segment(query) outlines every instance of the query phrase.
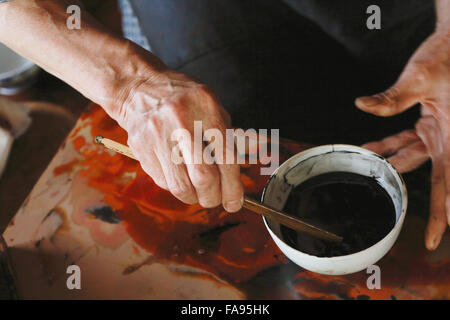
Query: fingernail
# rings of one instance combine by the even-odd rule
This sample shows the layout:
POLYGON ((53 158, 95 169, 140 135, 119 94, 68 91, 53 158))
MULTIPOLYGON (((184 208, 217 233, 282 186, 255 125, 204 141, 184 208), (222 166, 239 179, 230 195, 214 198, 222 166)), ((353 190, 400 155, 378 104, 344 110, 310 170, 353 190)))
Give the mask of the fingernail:
POLYGON ((436 236, 434 237, 429 241, 428 241, 427 245, 427 249, 431 251, 435 250, 437 248, 439 241, 438 243, 438 239, 436 236))
POLYGON ((226 210, 226 211, 230 212, 234 212, 233 213, 238 211, 241 209, 243 202, 243 198, 240 199, 242 200, 235 200, 226 202, 224 206, 226 210))
POLYGON ((377 98, 372 96, 373 97, 360 97, 356 99, 355 104, 358 106, 367 107, 371 107, 379 104, 380 102, 381 101, 377 98))
POLYGON ((440 238, 439 240, 438 237, 436 237, 433 239, 432 246, 432 250, 434 250, 438 247, 439 243, 440 238))

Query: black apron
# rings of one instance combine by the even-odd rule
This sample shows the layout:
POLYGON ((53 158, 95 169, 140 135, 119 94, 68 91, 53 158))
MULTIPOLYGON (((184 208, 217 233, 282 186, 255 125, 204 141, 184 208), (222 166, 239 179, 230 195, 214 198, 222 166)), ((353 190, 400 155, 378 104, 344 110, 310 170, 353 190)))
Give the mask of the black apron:
POLYGON ((313 143, 359 143, 380 138, 412 126, 418 115, 417 110, 410 111, 403 115, 388 119, 371 116, 356 109, 353 104, 354 97, 374 93, 384 89, 395 81, 410 56, 425 38, 433 31, 435 22, 434 0, 348 0, 344 1, 326 0, 130 0, 131 4, 138 18, 144 34, 148 39, 153 51, 171 68, 188 74, 211 86, 225 107, 231 113, 234 126, 260 128, 279 128, 282 136, 313 143), (376 4, 381 8, 381 30, 369 30, 365 24, 369 16, 366 12, 367 6, 376 4))

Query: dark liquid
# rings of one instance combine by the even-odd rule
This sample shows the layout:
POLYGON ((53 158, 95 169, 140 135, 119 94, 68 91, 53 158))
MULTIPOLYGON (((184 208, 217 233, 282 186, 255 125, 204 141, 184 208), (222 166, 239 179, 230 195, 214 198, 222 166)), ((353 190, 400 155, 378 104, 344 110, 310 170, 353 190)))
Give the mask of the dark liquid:
POLYGON ((281 226, 281 234, 285 242, 292 247, 308 254, 320 257, 330 257, 351 254, 365 249, 375 244, 387 235, 394 227, 396 218, 394 205, 390 196, 378 183, 375 179, 357 174, 344 172, 332 172, 316 176, 300 184, 292 190, 284 207, 285 212, 299 217, 307 222, 343 237, 343 242, 339 244, 323 240, 316 239, 306 234, 297 232, 285 226, 281 226))

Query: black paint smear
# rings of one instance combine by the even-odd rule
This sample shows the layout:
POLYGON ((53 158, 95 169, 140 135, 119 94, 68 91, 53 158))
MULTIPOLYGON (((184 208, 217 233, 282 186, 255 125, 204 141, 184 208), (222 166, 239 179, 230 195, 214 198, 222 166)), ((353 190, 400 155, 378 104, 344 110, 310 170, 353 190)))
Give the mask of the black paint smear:
POLYGON ((241 222, 237 222, 233 223, 229 223, 219 226, 217 226, 213 228, 198 234, 194 236, 194 238, 196 237, 200 238, 202 243, 205 248, 210 248, 215 246, 216 245, 221 234, 225 232, 234 227, 238 226, 241 222))
POLYGON ((111 224, 119 224, 121 221, 117 214, 117 212, 115 212, 108 206, 102 206, 104 207, 99 207, 91 209, 87 209, 86 212, 91 214, 98 219, 111 224))

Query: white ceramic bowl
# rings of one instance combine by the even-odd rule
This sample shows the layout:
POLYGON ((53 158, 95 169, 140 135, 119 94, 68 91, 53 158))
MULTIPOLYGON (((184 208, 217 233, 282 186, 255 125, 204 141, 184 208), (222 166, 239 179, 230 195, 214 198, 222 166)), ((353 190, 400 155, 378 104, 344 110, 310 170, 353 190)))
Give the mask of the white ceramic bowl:
POLYGON ((396 213, 396 222, 394 227, 384 238, 374 245, 362 251, 348 255, 332 257, 318 257, 307 254, 291 247, 282 240, 280 229, 280 225, 272 220, 263 218, 265 224, 271 236, 279 248, 291 261, 308 270, 322 274, 335 275, 342 275, 361 271, 374 264, 388 252, 396 240, 402 227, 406 212, 407 204, 407 191, 402 177, 392 166, 389 162, 382 157, 370 151, 356 146, 346 145, 325 145, 306 150, 292 157, 282 164, 271 176, 263 192, 261 202, 277 210, 282 210, 289 194, 292 189, 303 181, 320 174, 336 171, 356 173, 361 175, 373 177, 387 192, 393 201, 396 213))
POLYGON ((2 44, 0 44, 0 94, 7 95, 15 94, 27 88, 34 83, 39 70, 39 68, 32 62, 22 57, 2 44))

